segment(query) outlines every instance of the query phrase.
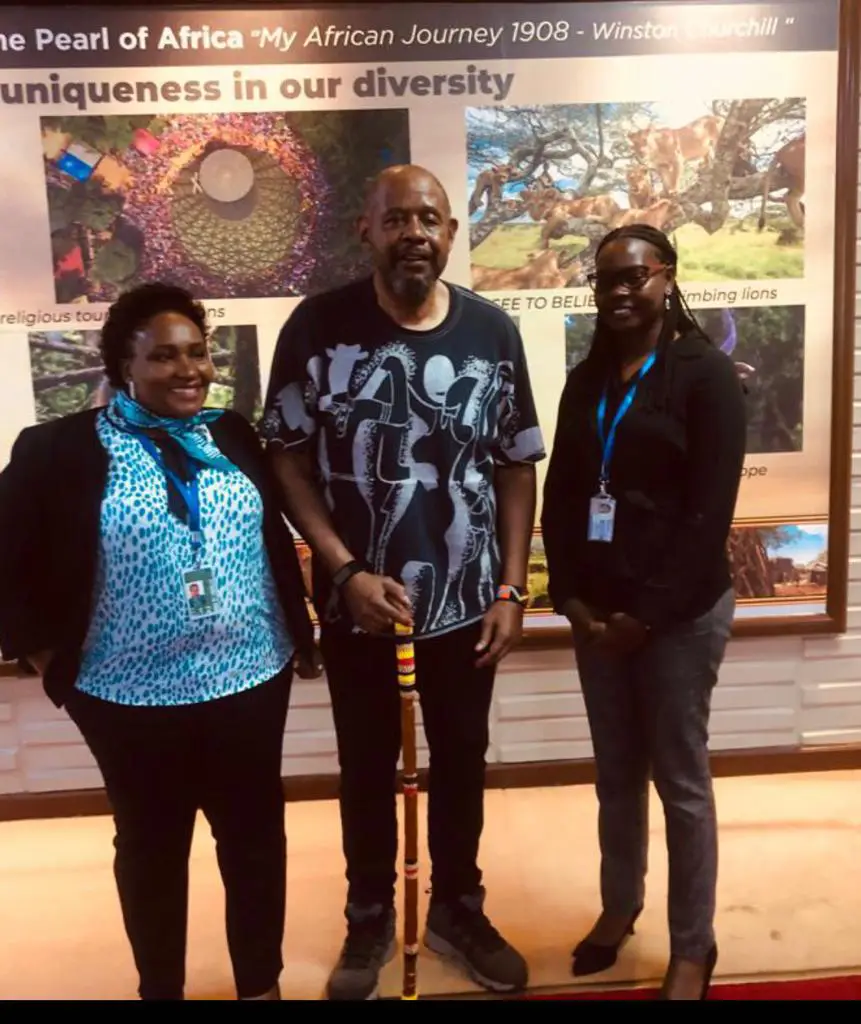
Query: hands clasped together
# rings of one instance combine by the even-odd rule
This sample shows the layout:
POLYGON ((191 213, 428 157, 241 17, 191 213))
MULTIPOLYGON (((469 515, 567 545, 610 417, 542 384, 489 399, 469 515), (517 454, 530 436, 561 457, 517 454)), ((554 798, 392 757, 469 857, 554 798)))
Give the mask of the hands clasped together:
POLYGON ((648 629, 636 619, 624 613, 613 613, 605 620, 595 617, 590 609, 579 600, 571 599, 564 606, 563 613, 571 625, 575 641, 583 645, 592 645, 621 654, 630 654, 642 647, 648 636, 648 629))

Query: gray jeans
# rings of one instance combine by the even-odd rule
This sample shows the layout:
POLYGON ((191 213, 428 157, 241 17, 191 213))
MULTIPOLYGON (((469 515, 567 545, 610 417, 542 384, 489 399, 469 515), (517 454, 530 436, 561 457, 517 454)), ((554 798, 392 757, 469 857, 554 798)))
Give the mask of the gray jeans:
POLYGON ((669 866, 669 925, 672 955, 703 961, 713 944, 718 854, 717 825, 708 753, 708 726, 712 694, 730 634, 735 608, 734 592, 728 591, 706 615, 653 637, 643 649, 627 658, 592 647, 577 647, 577 662, 595 753, 601 858, 601 894, 604 911, 629 916, 643 907, 648 848, 648 782, 651 774, 664 809, 669 866))

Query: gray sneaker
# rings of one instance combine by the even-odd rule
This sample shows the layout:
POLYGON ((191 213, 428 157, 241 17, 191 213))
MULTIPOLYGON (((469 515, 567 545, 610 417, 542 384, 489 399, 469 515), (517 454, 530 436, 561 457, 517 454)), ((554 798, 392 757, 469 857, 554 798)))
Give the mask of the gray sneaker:
POLYGON ((384 911, 381 903, 364 909, 350 905, 347 909, 348 932, 339 959, 328 980, 326 994, 328 1000, 369 1000, 378 998, 378 981, 381 968, 394 957, 398 946, 395 937, 395 916, 393 910, 384 911))
POLYGON ((462 897, 455 904, 431 904, 428 915, 424 943, 430 950, 462 967, 475 982, 486 989, 496 992, 512 992, 524 989, 528 981, 528 969, 525 959, 501 937, 483 912, 484 892, 483 887, 476 894, 462 897))

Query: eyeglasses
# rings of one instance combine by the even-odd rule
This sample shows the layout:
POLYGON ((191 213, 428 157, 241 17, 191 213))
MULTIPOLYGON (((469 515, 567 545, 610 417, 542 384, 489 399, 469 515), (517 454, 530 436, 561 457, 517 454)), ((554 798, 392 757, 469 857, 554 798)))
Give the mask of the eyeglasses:
POLYGON ((621 287, 630 292, 641 290, 656 275, 669 268, 669 264, 661 264, 653 267, 641 266, 628 267, 620 270, 604 270, 593 272, 587 275, 587 280, 590 286, 597 292, 609 292, 621 287))

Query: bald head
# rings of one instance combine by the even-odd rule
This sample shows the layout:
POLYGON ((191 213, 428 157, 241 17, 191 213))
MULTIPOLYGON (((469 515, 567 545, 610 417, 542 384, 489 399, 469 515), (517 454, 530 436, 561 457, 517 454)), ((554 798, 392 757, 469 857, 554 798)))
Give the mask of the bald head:
POLYGON ((445 268, 458 224, 452 217, 449 199, 439 179, 425 168, 415 165, 396 165, 384 168, 368 185, 364 199, 364 208, 358 224, 361 238, 371 250, 379 279, 397 302, 418 307, 427 297, 445 268))
POLYGON ((406 164, 388 166, 367 182, 364 200, 364 211, 367 215, 382 198, 384 202, 390 191, 399 192, 405 189, 422 191, 427 194, 433 194, 438 204, 448 217, 451 213, 450 201, 442 184, 434 174, 420 165, 406 164))

